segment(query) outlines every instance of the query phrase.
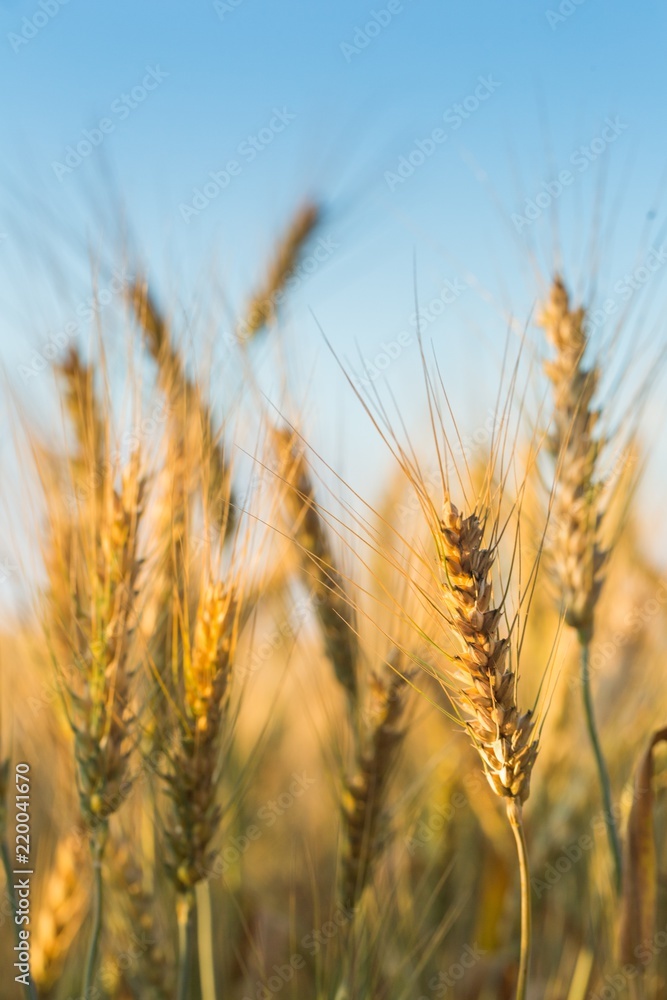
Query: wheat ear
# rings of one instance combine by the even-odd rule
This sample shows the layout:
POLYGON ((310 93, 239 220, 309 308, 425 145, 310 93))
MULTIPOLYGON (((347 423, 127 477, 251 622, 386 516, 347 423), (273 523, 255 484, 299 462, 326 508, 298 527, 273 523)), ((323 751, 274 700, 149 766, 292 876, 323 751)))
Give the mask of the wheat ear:
POLYGON ((241 341, 250 340, 266 326, 275 319, 278 304, 283 294, 286 283, 295 270, 304 245, 320 221, 321 217, 321 207, 313 202, 308 202, 299 208, 286 231, 278 243, 268 267, 264 281, 251 298, 246 309, 245 316, 236 333, 241 341))
POLYGON ((354 909, 368 883, 372 868, 382 854, 385 844, 380 827, 389 778, 405 735, 405 729, 402 724, 407 694, 407 684, 405 676, 393 669, 389 677, 372 676, 371 684, 370 727, 366 745, 359 753, 354 774, 346 780, 342 807, 344 844, 341 869, 341 896, 345 909, 354 909))
POLYGON ((80 807, 90 834, 95 879, 94 914, 84 985, 89 988, 93 977, 101 928, 102 906, 102 861, 109 817, 123 798, 121 791, 126 782, 131 733, 130 688, 136 665, 132 661, 132 639, 136 618, 137 580, 139 572, 138 528, 143 508, 143 484, 137 455, 123 472, 120 491, 114 485, 111 472, 107 474, 100 495, 91 497, 79 510, 79 522, 73 525, 70 546, 71 564, 60 566, 66 577, 55 590, 54 618, 62 611, 61 596, 70 586, 70 606, 67 617, 70 627, 68 656, 60 642, 54 652, 67 713, 73 731, 80 807))
POLYGON ((286 429, 274 429, 274 439, 287 487, 285 499, 293 520, 292 531, 299 548, 303 575, 310 587, 327 654, 339 683, 347 694, 353 718, 358 708, 358 644, 354 609, 347 594, 342 574, 336 566, 327 528, 316 503, 314 487, 303 451, 297 445, 295 435, 286 429))
POLYGON ((183 998, 187 995, 190 967, 193 960, 195 886, 207 878, 214 855, 212 843, 220 825, 221 809, 217 800, 217 785, 221 748, 229 698, 238 624, 236 596, 232 589, 220 583, 210 583, 202 592, 197 612, 192 647, 186 631, 183 637, 182 683, 179 693, 177 738, 169 751, 170 769, 167 779, 173 814, 166 825, 166 837, 169 848, 168 871, 178 892, 177 913, 179 928, 180 955, 178 997, 183 998))
POLYGON ((83 839, 77 830, 61 840, 57 848, 53 864, 46 878, 43 898, 41 898, 31 945, 31 969, 34 980, 42 995, 49 994, 59 981, 66 961, 68 952, 84 921, 88 902, 88 888, 81 875, 83 839))
POLYGON ((604 442, 597 432, 600 412, 592 404, 599 380, 598 366, 586 367, 584 358, 588 344, 583 307, 571 309, 567 291, 561 279, 555 277, 549 299, 538 320, 555 350, 555 355, 544 367, 553 387, 553 428, 550 445, 557 472, 552 514, 554 528, 550 550, 568 625, 576 630, 580 646, 581 686, 587 729, 595 757, 605 812, 608 836, 615 873, 616 889, 620 892, 622 873, 622 852, 613 809, 610 779, 595 720, 589 670, 590 648, 594 632, 594 615, 603 582, 603 574, 608 556, 601 539, 604 511, 602 504, 602 485, 598 476, 598 458, 604 442))
POLYGON ((174 345, 169 323, 159 310, 145 280, 139 279, 132 284, 129 291, 129 301, 150 353, 156 363, 159 386, 168 403, 172 456, 176 457, 185 479, 181 501, 184 507, 190 500, 190 494, 200 473, 195 466, 198 460, 207 467, 206 503, 220 529, 229 536, 233 528, 235 507, 229 483, 230 473, 225 447, 211 409, 202 394, 200 386, 187 375, 181 356, 174 345))
POLYGON ((516 678, 510 663, 510 639, 499 632, 504 613, 504 597, 495 604, 493 596, 492 572, 496 553, 495 545, 483 547, 484 529, 489 516, 488 511, 463 516, 446 495, 436 543, 443 576, 443 594, 450 626, 459 648, 456 660, 459 671, 453 697, 459 707, 492 789, 505 801, 507 815, 515 838, 521 878, 521 953, 516 1000, 525 1000, 530 961, 532 923, 527 850, 523 828, 522 807, 529 794, 531 775, 538 751, 538 741, 533 738, 534 720, 531 711, 521 712, 517 706, 516 678))

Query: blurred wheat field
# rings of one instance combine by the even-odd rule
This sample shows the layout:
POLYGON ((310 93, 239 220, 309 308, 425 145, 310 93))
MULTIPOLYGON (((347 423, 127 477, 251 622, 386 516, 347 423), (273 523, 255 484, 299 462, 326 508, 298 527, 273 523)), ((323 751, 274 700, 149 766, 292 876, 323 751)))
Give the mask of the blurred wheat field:
MULTIPOLYGON (((604 388, 607 354, 589 332, 585 310, 558 274, 549 275, 539 312, 519 341, 510 340, 496 398, 481 406, 478 427, 463 427, 449 408, 448 373, 422 345, 424 430, 418 448, 377 384, 365 395, 350 371, 350 386, 396 469, 373 508, 311 448, 298 404, 280 415, 264 400, 254 368, 255 342, 274 336, 289 281, 321 222, 320 204, 301 204, 239 316, 235 345, 254 422, 232 399, 222 417, 213 387, 190 362, 177 315, 163 309, 139 266, 126 286, 120 312, 135 360, 123 371, 120 409, 103 316, 89 344, 71 345, 52 365, 62 427, 47 434, 18 399, 18 425, 31 461, 25 488, 35 500, 40 553, 32 604, 1 637, 0 828, 4 862, 0 915, 1 997, 244 998, 547 1000, 667 996, 667 933, 665 776, 660 766, 667 719, 667 582, 640 542, 637 484, 646 457, 636 415, 604 388)), ((649 396, 657 355, 637 396, 649 396)))

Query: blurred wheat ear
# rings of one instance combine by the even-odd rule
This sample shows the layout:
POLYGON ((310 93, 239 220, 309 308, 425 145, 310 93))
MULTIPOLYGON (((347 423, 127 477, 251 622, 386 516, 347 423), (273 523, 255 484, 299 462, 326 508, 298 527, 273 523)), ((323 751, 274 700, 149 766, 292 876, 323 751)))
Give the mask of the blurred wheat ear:
POLYGON ((205 489, 207 509, 223 534, 230 535, 234 529, 236 507, 230 484, 230 472, 222 430, 205 398, 200 383, 187 373, 183 360, 173 341, 173 335, 167 318, 159 311, 145 279, 139 279, 131 285, 128 293, 129 301, 149 352, 157 366, 157 381, 168 405, 169 448, 171 453, 164 474, 172 477, 172 481, 180 493, 176 507, 177 518, 185 517, 185 507, 190 504, 195 486, 205 489))
POLYGON ((582 696, 587 727, 596 762, 606 818, 608 839, 615 871, 616 890, 620 894, 622 881, 622 860, 620 839, 614 814, 610 779, 597 728, 590 682, 590 651, 594 633, 594 618, 609 555, 602 542, 606 503, 598 460, 605 441, 598 432, 600 412, 594 406, 593 401, 601 375, 596 365, 587 368, 584 358, 588 347, 585 309, 571 309, 568 293, 561 279, 555 277, 549 299, 538 320, 557 353, 544 367, 553 387, 553 428, 549 445, 557 468, 552 511, 554 535, 549 551, 559 584, 566 622, 577 634, 580 647, 582 696))
POLYGON ((84 973, 84 990, 89 989, 95 973, 102 918, 102 861, 110 817, 122 801, 128 776, 128 760, 135 732, 130 693, 138 665, 133 639, 138 615, 138 585, 140 570, 139 531, 144 505, 144 481, 140 456, 135 451, 124 468, 111 458, 111 430, 109 409, 99 403, 94 392, 94 370, 83 363, 74 350, 61 370, 64 408, 71 416, 77 447, 74 470, 65 457, 61 470, 43 480, 49 527, 45 557, 50 576, 44 611, 46 632, 73 737, 80 808, 89 833, 94 869, 94 907, 90 949, 84 973), (69 498, 63 497, 63 489, 71 490, 69 498))
POLYGON ((263 281, 257 290, 251 297, 237 331, 238 338, 242 343, 251 340, 266 326, 275 321, 278 305, 282 298, 286 284, 297 266, 304 246, 320 222, 322 215, 322 207, 316 203, 310 201, 305 203, 296 211, 287 229, 277 244, 263 281))
MULTIPOLYGON (((341 900, 347 911, 355 908, 368 882, 373 867, 378 861, 385 847, 385 838, 381 829, 382 812, 387 788, 406 731, 402 723, 407 697, 407 681, 396 665, 386 676, 375 675, 371 680, 371 695, 369 731, 365 745, 359 750, 354 773, 346 779, 342 806, 343 818, 343 845, 341 869, 341 900)), ((401 659, 397 654, 393 659, 401 659)))
POLYGON ((339 683, 346 693, 352 718, 356 719, 358 708, 358 660, 359 656, 355 610, 346 590, 344 578, 335 561, 328 530, 317 503, 313 484, 304 453, 295 434, 287 429, 273 429, 275 447, 286 486, 285 501, 292 518, 292 533, 299 550, 303 577, 310 590, 324 640, 326 652, 339 683))
POLYGON ((51 869, 47 874, 41 895, 31 947, 31 968, 33 979, 43 997, 50 996, 60 980, 71 948, 85 920, 89 902, 89 879, 82 870, 85 864, 84 850, 85 836, 84 831, 76 831, 59 842, 51 869))

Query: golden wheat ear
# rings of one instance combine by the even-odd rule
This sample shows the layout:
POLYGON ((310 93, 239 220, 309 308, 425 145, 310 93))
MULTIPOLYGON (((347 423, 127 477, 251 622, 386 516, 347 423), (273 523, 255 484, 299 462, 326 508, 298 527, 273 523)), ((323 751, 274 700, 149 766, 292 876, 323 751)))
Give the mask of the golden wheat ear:
POLYGON ((344 578, 336 564, 327 527, 316 500, 314 488, 305 455, 296 435, 285 428, 274 428, 272 433, 275 449, 286 488, 284 494, 285 503, 292 519, 292 533, 299 549, 302 574, 311 591, 324 641, 325 649, 339 683, 347 694, 353 716, 358 709, 358 663, 359 653, 354 606, 347 594, 344 578))
POLYGON ((40 895, 35 928, 31 942, 31 970, 34 981, 42 996, 49 996, 60 981, 73 943, 83 925, 89 906, 89 874, 85 866, 84 838, 79 830, 62 839, 58 844, 52 866, 48 872, 40 895))
POLYGON ((264 280, 251 297, 237 331, 237 336, 241 342, 249 341, 275 320, 279 303, 288 281, 298 264, 300 256, 307 241, 322 219, 322 207, 314 202, 306 202, 296 212, 287 229, 278 242, 268 266, 264 280))
POLYGON ((603 533, 606 528, 608 499, 600 466, 600 456, 607 442, 599 428, 601 410, 593 404, 601 373, 596 363, 586 367, 586 355, 589 342, 586 330, 586 313, 583 307, 573 308, 561 277, 555 276, 549 298, 538 320, 556 354, 544 365, 553 390, 553 413, 550 446, 555 466, 550 539, 548 553, 557 582, 566 623, 576 632, 580 646, 582 695, 587 728, 596 763, 605 812, 609 843, 614 866, 617 893, 621 891, 622 857, 620 838, 614 816, 610 779, 597 730, 590 684, 589 661, 595 626, 595 615, 610 551, 603 543, 603 533))
POLYGON ((598 433, 600 412, 592 404, 601 377, 597 366, 586 367, 584 359, 588 343, 585 327, 585 312, 583 308, 571 309, 568 293, 561 279, 555 277, 549 299, 538 319, 555 351, 555 356, 545 364, 545 371, 552 385, 554 404, 550 449, 557 467, 557 479, 552 508, 550 554, 560 586, 567 623, 588 641, 592 635, 595 607, 600 593, 607 554, 601 542, 603 511, 598 469, 600 452, 605 443, 598 433))
POLYGON ((129 286, 128 300, 147 347, 156 364, 158 385, 167 402, 172 471, 176 478, 172 492, 180 493, 180 505, 190 505, 194 492, 205 491, 204 501, 214 523, 227 537, 233 533, 236 517, 236 506, 230 482, 231 473, 222 428, 218 423, 199 383, 188 375, 182 357, 174 343, 170 324, 158 307, 145 279, 139 278, 129 286))
POLYGON ((497 795, 521 804, 529 797, 531 775, 537 754, 538 744, 533 738, 534 722, 531 711, 521 712, 517 706, 515 676, 511 668, 509 638, 500 634, 504 611, 504 600, 494 602, 492 577, 495 549, 483 547, 484 517, 474 513, 464 517, 446 497, 441 522, 441 556, 444 582, 443 595, 448 611, 448 617, 459 651, 456 660, 460 685, 454 695, 460 706, 473 742, 480 755, 486 776, 497 795))

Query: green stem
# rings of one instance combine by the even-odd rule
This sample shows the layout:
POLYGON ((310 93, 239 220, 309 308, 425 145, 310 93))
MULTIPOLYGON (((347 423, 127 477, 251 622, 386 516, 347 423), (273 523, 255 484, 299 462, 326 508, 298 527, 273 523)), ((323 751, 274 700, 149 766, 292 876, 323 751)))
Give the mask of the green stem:
POLYGON ((208 881, 200 881, 196 887, 197 919, 197 931, 202 1000, 217 1000, 213 943, 213 927, 210 892, 210 885, 208 881))
MULTIPOLYGON (((13 875, 9 851, 6 841, 3 840, 0 844, 0 851, 6 878, 6 883, 7 893, 11 903, 15 940, 17 945, 22 944, 19 934, 19 927, 16 921, 17 910, 14 890, 13 875)), ((34 983, 29 973, 26 989, 26 993, 30 1000, 37 1000, 37 995, 34 983)))
POLYGON ((189 992, 193 951, 194 907, 194 893, 189 891, 179 897, 177 904, 177 912, 179 939, 179 968, 177 1000, 187 1000, 189 992))
POLYGON ((91 840, 91 847, 93 866, 93 921, 88 953, 86 961, 84 976, 83 997, 87 998, 91 996, 102 926, 103 892, 102 861, 106 837, 106 830, 100 829, 93 833, 91 840))
POLYGON ((590 656, 590 646, 588 642, 580 639, 581 653, 581 681, 586 723, 596 762, 603 803, 608 840, 613 860, 616 892, 620 895, 622 879, 622 861, 620 840, 613 810, 610 779, 608 771, 599 740, 595 719, 591 692, 589 660, 590 656))
POLYGON ((521 806, 516 800, 512 799, 507 803, 507 813, 516 843, 520 873, 521 895, 521 927, 520 962, 516 993, 516 1000, 525 1000, 527 993, 527 987, 530 965, 532 934, 532 920, 530 890, 530 880, 527 848, 524 831, 521 806))

